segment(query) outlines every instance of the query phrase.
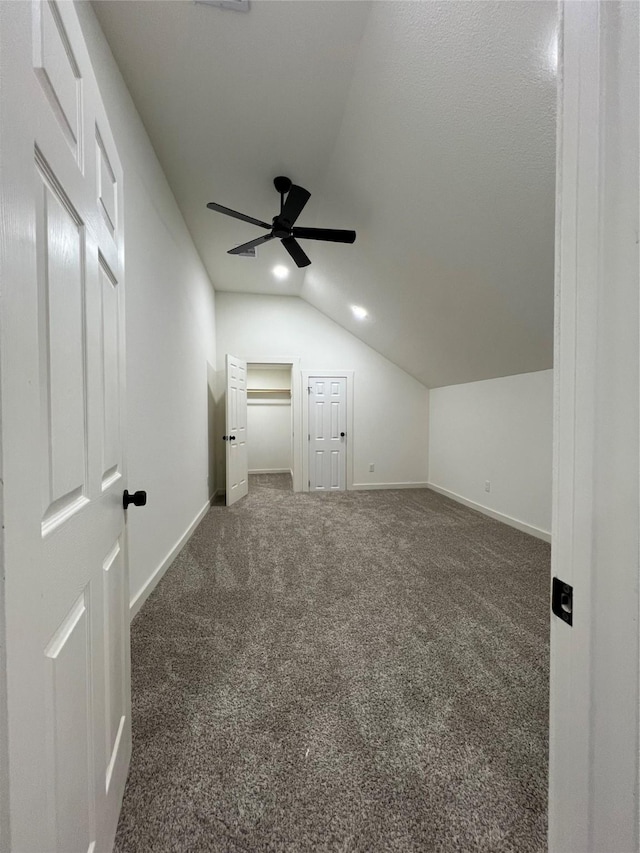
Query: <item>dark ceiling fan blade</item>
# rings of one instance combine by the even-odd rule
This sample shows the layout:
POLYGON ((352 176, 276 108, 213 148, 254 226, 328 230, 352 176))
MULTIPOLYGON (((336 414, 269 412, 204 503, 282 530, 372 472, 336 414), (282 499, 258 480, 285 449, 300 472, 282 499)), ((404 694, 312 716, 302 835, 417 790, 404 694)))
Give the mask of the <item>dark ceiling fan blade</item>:
POLYGON ((302 211, 310 197, 310 193, 306 189, 292 184, 280 216, 290 224, 288 225, 293 225, 302 211))
POLYGON ((310 265, 311 262, 301 247, 293 237, 288 237, 281 240, 281 242, 299 268, 300 268, 310 265))
POLYGON ((236 247, 228 251, 228 254, 241 254, 274 238, 273 234, 270 233, 266 235, 236 247))
POLYGON ((208 202, 207 208, 230 216, 245 222, 267 229, 271 229, 272 226, 269 224, 223 206, 213 202, 208 202))
POLYGON ((309 239, 353 244, 355 242, 356 236, 356 232, 352 230, 329 229, 297 227, 292 229, 293 236, 302 239, 309 239))

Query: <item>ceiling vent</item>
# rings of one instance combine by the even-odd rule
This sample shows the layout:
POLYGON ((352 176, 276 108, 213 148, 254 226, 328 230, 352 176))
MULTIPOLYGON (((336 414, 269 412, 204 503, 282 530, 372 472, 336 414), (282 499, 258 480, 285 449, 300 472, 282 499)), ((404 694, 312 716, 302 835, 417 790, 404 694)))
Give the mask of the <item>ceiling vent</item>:
POLYGON ((244 12, 248 12, 250 9, 250 0, 193 0, 197 4, 206 5, 226 9, 244 12))

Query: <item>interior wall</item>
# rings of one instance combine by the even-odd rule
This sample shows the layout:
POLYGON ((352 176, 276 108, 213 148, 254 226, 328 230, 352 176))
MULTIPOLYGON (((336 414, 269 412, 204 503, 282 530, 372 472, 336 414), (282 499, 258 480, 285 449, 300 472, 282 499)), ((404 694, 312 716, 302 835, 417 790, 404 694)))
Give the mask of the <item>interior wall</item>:
POLYGON ((442 491, 485 509, 534 533, 550 537, 552 494, 553 370, 548 370, 440 388, 430 390, 429 468, 430 483, 442 491))
POLYGON ((76 6, 124 170, 125 281, 126 291, 126 421, 125 430, 129 490, 144 489, 149 493, 147 507, 128 510, 127 533, 131 598, 135 612, 173 557, 189 529, 207 508, 215 476, 207 422, 214 417, 215 345, 214 292, 141 121, 89 3, 79 2, 76 6))
POLYGON ((428 392, 425 386, 298 297, 258 295, 218 292, 216 297, 217 351, 220 365, 226 352, 247 359, 299 357, 301 370, 354 370, 354 433, 350 438, 353 455, 355 489, 425 484, 427 480, 428 451, 425 432, 428 426, 428 392))
POLYGON ((256 366, 249 364, 247 370, 247 428, 249 473, 277 473, 292 472, 292 431, 291 386, 291 368, 287 366, 256 366), (266 389, 261 392, 256 389, 266 389), (281 393, 274 393, 277 389, 281 393))

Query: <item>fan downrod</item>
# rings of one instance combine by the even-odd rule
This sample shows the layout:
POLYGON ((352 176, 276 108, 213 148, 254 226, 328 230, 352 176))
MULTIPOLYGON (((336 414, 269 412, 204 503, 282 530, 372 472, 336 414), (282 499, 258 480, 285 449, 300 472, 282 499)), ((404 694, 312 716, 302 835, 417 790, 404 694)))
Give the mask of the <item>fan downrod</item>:
POLYGON ((282 195, 288 193, 292 185, 292 181, 287 177, 283 176, 279 176, 274 179, 273 183, 277 192, 282 195))

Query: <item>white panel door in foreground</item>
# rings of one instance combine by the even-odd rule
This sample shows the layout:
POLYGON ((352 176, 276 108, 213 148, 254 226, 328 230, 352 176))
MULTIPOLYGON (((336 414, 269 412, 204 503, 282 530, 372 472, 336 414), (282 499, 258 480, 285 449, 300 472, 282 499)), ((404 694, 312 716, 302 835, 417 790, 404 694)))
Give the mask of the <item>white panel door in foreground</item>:
POLYGON ((122 170, 72 2, 0 3, 0 121, 4 141, 0 152, 2 256, 1 364, 7 691, 9 768, 10 848, 14 852, 95 853, 112 849, 130 753, 129 642, 128 590, 123 493, 126 484, 122 436, 124 385, 124 296, 123 289, 122 170))
POLYGON ((309 487, 311 491, 333 491, 344 490, 346 485, 346 377, 309 377, 309 487))

